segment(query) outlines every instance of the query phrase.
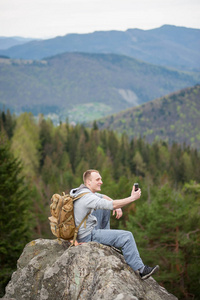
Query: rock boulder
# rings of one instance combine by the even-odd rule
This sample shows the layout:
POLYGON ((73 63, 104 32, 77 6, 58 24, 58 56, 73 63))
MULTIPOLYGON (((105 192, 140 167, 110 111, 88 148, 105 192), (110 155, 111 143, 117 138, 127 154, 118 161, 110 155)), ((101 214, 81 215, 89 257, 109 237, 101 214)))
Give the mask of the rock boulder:
POLYGON ((16 272, 13 273, 11 280, 6 288, 6 295, 1 299, 8 300, 68 300, 97 300, 101 299, 118 300, 174 300, 178 298, 170 294, 151 277, 143 281, 126 263, 122 255, 113 248, 92 242, 69 248, 69 242, 57 239, 53 240, 41 239, 37 239, 26 245, 23 252, 18 261, 16 272))

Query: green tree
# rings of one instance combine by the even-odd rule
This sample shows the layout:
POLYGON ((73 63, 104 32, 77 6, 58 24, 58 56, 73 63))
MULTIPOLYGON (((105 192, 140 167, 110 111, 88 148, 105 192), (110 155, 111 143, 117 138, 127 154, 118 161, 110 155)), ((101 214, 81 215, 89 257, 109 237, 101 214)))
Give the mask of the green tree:
POLYGON ((11 154, 10 147, 5 138, 1 134, 0 139, 0 229, 1 227, 0 236, 0 267, 1 271, 0 276, 0 283, 1 295, 3 295, 3 290, 16 266, 16 263, 25 245, 30 240, 30 230, 31 226, 30 219, 30 196, 28 190, 29 190, 28 186, 24 183, 24 179, 21 174, 22 172, 22 168, 20 162, 11 154))
POLYGON ((14 115, 11 115, 9 108, 6 112, 0 110, 0 131, 5 130, 6 133, 9 139, 12 137, 14 128, 16 124, 16 119, 14 115))
POLYGON ((39 152, 39 146, 40 148, 39 139, 39 132, 38 127, 34 120, 32 113, 24 113, 18 117, 16 125, 12 139, 12 150, 15 156, 21 160, 23 164, 23 171, 27 178, 34 178, 37 174, 39 167, 39 159, 40 161, 39 152))
POLYGON ((192 297, 194 297, 196 300, 199 299, 200 291, 199 279, 200 277, 199 265, 200 257, 200 184, 192 181, 190 183, 186 183, 183 188, 184 196, 186 202, 188 207, 188 212, 187 216, 184 221, 184 234, 182 234, 180 241, 180 248, 182 249, 183 255, 184 276, 182 281, 192 297))
POLYGON ((40 115, 39 122, 39 130, 40 148, 40 165, 43 166, 46 155, 49 155, 52 151, 52 143, 53 127, 53 123, 49 120, 45 120, 42 115, 40 115))
POLYGON ((160 275, 154 277, 169 290, 181 299, 189 299, 190 294, 198 295, 199 291, 198 278, 199 271, 198 260, 200 258, 199 245, 199 228, 200 224, 199 217, 199 204, 193 195, 190 192, 190 200, 180 192, 172 190, 168 184, 159 189, 154 188, 151 192, 151 202, 139 200, 136 204, 136 211, 135 215, 129 215, 129 220, 126 225, 128 230, 132 231, 138 244, 141 255, 145 263, 151 265, 158 263, 161 267, 160 275))
POLYGON ((144 176, 145 174, 145 170, 146 166, 141 155, 139 151, 138 150, 133 158, 133 162, 135 166, 136 174, 137 176, 142 175, 144 176))

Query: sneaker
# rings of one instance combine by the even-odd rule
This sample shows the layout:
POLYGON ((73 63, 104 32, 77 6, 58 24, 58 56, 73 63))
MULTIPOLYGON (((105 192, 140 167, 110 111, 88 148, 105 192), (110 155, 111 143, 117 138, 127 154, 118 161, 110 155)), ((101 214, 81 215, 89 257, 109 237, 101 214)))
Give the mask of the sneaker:
POLYGON ((148 278, 153 274, 159 270, 159 266, 157 265, 153 267, 145 266, 143 272, 141 273, 140 274, 141 279, 144 280, 148 278))

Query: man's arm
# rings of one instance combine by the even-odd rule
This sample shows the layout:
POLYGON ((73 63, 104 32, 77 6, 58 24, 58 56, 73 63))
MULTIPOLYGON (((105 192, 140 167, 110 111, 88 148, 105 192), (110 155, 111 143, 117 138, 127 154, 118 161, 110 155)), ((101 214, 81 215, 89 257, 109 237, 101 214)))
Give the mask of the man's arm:
POLYGON ((131 196, 123 199, 117 200, 113 200, 113 210, 124 207, 125 206, 140 198, 141 196, 141 189, 139 189, 136 191, 135 192, 135 187, 134 185, 131 193, 131 196))
POLYGON ((106 195, 103 195, 103 198, 109 201, 113 201, 113 199, 112 199, 106 195))
MULTIPOLYGON (((116 218, 118 219, 122 217, 123 213, 121 208, 116 208, 118 209, 114 209, 113 212, 113 217, 116 213, 116 218)), ((104 198, 109 201, 113 201, 113 199, 112 199, 106 195, 103 195, 103 199, 104 198)))
POLYGON ((139 190, 135 191, 135 186, 133 186, 131 194, 131 196, 123 199, 117 200, 113 200, 109 197, 105 195, 102 197, 110 201, 113 201, 113 210, 116 210, 121 208, 133 202, 141 197, 141 189, 137 189, 139 190))

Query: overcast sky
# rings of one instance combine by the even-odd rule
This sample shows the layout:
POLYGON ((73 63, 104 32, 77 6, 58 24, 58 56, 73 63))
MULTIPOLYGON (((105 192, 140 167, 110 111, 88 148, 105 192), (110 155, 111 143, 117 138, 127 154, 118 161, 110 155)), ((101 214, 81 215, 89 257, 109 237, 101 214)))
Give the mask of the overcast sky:
POLYGON ((159 27, 166 24, 200 29, 200 0, 0 0, 0 36, 16 36, 40 38, 46 38, 58 36, 62 36, 69 33, 85 33, 103 30, 125 30, 129 28, 151 29, 159 27))

